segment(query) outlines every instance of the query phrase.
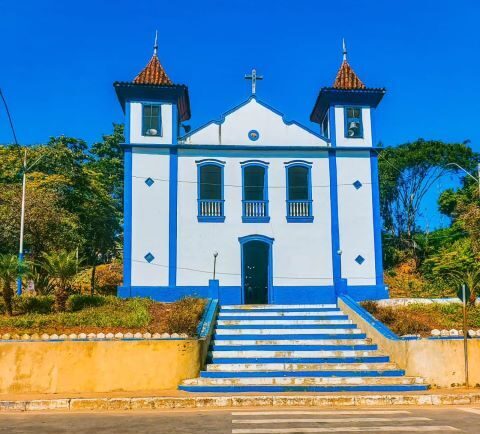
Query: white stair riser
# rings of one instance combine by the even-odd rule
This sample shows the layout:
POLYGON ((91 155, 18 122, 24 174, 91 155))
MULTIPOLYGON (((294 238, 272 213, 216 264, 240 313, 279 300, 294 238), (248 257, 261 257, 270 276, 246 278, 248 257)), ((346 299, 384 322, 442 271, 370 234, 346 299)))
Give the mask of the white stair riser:
POLYGON ((337 351, 333 350, 316 351, 268 351, 264 350, 258 351, 244 351, 228 350, 226 351, 212 351, 212 356, 215 358, 309 358, 332 357, 359 357, 379 355, 376 350, 362 350, 358 351, 346 350, 337 351))
POLYGON ((328 340, 306 339, 274 340, 223 340, 217 339, 213 342, 217 346, 228 346, 251 345, 370 345, 371 343, 366 339, 348 339, 328 340))
POLYGON ((240 326, 245 325, 286 325, 290 326, 299 325, 341 325, 352 324, 352 320, 290 320, 286 319, 270 320, 252 320, 248 319, 242 320, 223 320, 219 319, 217 322, 218 325, 236 325, 240 326))
POLYGON ((344 315, 344 313, 340 311, 314 312, 252 312, 228 312, 228 310, 224 311, 221 310, 219 313, 219 319, 226 316, 245 317, 250 318, 270 316, 271 317, 282 317, 303 316, 307 317, 312 316, 324 316, 326 317, 331 316, 335 316, 344 315))
POLYGON ((215 332, 218 335, 285 335, 326 334, 336 335, 337 334, 360 334, 363 332, 359 329, 344 329, 340 328, 330 329, 297 329, 293 328, 277 329, 270 329, 266 326, 265 328, 261 329, 216 329, 215 332))
POLYGON ((255 305, 224 305, 220 308, 225 309, 232 309, 253 310, 276 309, 305 309, 314 308, 312 309, 319 308, 337 308, 337 304, 308 304, 300 305, 302 304, 294 305, 279 305, 275 304, 263 305, 255 305))
POLYGON ((247 372, 270 371, 329 371, 338 370, 341 376, 341 371, 350 370, 348 371, 387 370, 391 370, 398 369, 394 363, 388 362, 382 363, 326 363, 322 364, 273 363, 249 363, 227 364, 207 364, 207 371, 216 372, 247 372))
POLYGON ((423 378, 417 377, 262 377, 248 378, 203 378, 187 380, 183 384, 210 385, 373 385, 386 384, 390 385, 407 384, 424 384, 423 378))

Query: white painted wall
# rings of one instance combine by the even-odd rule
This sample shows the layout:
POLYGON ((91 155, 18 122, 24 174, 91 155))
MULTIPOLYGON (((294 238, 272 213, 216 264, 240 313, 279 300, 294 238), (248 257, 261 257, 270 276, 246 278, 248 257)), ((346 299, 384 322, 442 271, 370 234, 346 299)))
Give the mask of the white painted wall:
POLYGON ((173 142, 172 129, 173 105, 168 103, 162 103, 161 109, 162 123, 162 136, 142 136, 142 102, 130 102, 130 143, 143 144, 170 144, 173 142))
POLYGON ((211 271, 213 267, 213 252, 218 250, 217 271, 221 286, 241 286, 241 253, 238 237, 255 234, 265 235, 274 238, 273 249, 273 267, 274 285, 289 286, 321 286, 333 284, 332 277, 328 156, 326 152, 308 153, 276 153, 274 157, 267 153, 225 152, 221 154, 189 151, 180 151, 179 156, 179 180, 184 181, 179 183, 178 196, 178 265, 177 284, 181 286, 186 285, 206 285, 212 276, 211 271), (197 218, 197 160, 210 157, 225 160, 225 212, 226 218, 224 223, 198 223, 197 218), (269 162, 268 177, 269 191, 270 223, 242 223, 242 214, 241 161, 254 158, 269 162), (294 159, 304 159, 312 162, 313 206, 314 223, 286 223, 286 182, 285 163, 294 159), (210 272, 192 271, 186 268, 210 272))
POLYGON ((323 139, 313 134, 307 130, 295 124, 288 125, 281 116, 258 102, 253 98, 246 104, 242 106, 237 110, 227 115, 224 121, 219 124, 213 123, 207 125, 186 138, 184 142, 188 144, 217 144, 238 145, 242 144, 267 145, 296 145, 327 146, 327 142, 323 139), (258 140, 252 141, 247 137, 250 130, 257 130, 260 135, 258 140))
POLYGON ((169 183, 160 179, 169 180, 169 154, 168 150, 133 148, 132 153, 132 269, 131 281, 133 286, 168 286, 168 270, 169 256, 169 220, 168 206, 169 202, 169 183), (150 251, 155 257, 152 263, 148 263, 143 257, 150 251), (154 184, 149 188, 144 181, 149 177, 155 180, 154 184))
POLYGON ((337 153, 338 207, 339 216, 340 248, 342 252, 341 262, 342 266, 342 277, 347 278, 349 285, 375 285, 375 261, 372 195, 370 158, 368 151, 362 152, 343 151, 337 153), (359 255, 366 259, 360 266, 354 259, 359 255), (358 179, 363 185, 358 191, 353 184, 358 179))
POLYGON ((351 138, 345 137, 344 108, 342 107, 335 107, 335 122, 336 144, 337 147, 347 146, 352 147, 371 147, 372 145, 371 110, 369 107, 363 107, 362 110, 363 134, 363 138, 351 138))

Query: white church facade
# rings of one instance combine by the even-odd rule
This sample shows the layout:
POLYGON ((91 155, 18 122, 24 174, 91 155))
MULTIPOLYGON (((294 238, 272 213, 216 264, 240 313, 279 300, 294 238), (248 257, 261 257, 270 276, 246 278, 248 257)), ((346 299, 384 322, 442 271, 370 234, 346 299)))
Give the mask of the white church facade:
POLYGON ((252 72, 252 94, 247 100, 226 112, 216 120, 184 135, 182 124, 191 117, 188 87, 172 83, 159 62, 155 47, 153 57, 143 71, 131 82, 115 82, 114 87, 125 114, 124 282, 117 292, 123 297, 146 296, 163 301, 172 301, 188 295, 216 298, 223 304, 310 304, 335 302, 338 294, 347 293, 357 300, 387 298, 388 293, 383 280, 377 151, 372 133, 372 115, 386 91, 381 88, 367 88, 354 73, 346 59, 346 52, 333 86, 321 88, 311 113, 312 129, 289 119, 255 95, 255 71, 252 72))

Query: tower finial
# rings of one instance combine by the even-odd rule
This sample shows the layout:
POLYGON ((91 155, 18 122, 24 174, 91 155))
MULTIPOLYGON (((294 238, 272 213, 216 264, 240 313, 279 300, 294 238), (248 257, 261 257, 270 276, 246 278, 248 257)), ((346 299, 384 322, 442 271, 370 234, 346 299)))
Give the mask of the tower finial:
POLYGON ((158 47, 158 30, 156 30, 155 35, 155 40, 153 50, 154 48, 153 54, 156 55, 157 55, 158 47))
POLYGON ((347 59, 347 50, 345 40, 345 38, 342 38, 343 52, 343 60, 346 61, 347 59))

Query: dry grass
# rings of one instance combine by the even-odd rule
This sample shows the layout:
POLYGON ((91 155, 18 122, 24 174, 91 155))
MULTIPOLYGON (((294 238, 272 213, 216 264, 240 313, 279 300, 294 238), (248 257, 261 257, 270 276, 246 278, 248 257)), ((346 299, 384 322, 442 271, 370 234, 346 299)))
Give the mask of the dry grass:
MULTIPOLYGON (((369 301, 361 305, 377 319, 386 325, 398 335, 411 334, 419 334, 422 336, 429 336, 432 329, 456 329, 458 330, 463 329, 463 321, 462 306, 459 304, 412 304, 407 306, 389 307, 380 307, 377 303, 369 301)), ((467 325, 469 329, 480 329, 480 307, 468 306, 468 321, 467 325)))
POLYGON ((194 336, 205 306, 205 300, 193 298, 188 298, 172 303, 160 303, 144 298, 122 299, 108 295, 102 305, 86 307, 77 311, 58 313, 36 313, 18 314, 11 317, 0 315, 0 334, 46 333, 50 334, 89 333, 145 332, 156 333, 186 333, 190 336, 194 336))

